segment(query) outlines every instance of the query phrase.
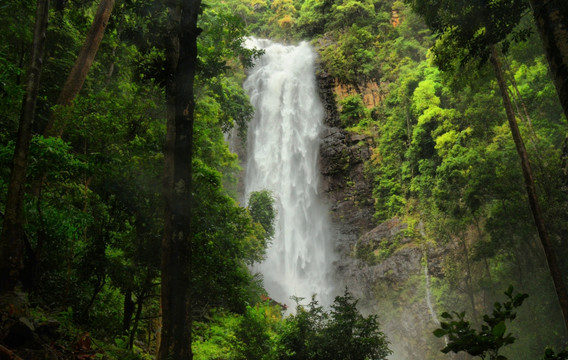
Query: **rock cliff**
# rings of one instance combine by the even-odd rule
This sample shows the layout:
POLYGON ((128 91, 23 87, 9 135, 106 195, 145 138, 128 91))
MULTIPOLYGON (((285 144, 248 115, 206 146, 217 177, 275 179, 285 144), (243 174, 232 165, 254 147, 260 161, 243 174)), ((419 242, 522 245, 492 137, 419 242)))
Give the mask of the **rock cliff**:
POLYGON ((332 226, 338 259, 335 265, 337 283, 347 287, 359 301, 362 312, 377 314, 394 352, 392 359, 415 360, 437 358, 436 354, 444 345, 430 333, 436 326, 426 298, 430 294, 427 288, 425 265, 437 269, 442 254, 429 251, 422 235, 420 224, 410 227, 400 219, 395 218, 380 224, 374 220, 374 204, 372 196, 372 180, 365 170, 365 164, 370 158, 374 139, 366 135, 351 133, 339 127, 340 122, 334 94, 335 86, 333 79, 320 70, 318 76, 320 96, 326 111, 325 123, 327 127, 323 134, 320 149, 320 166, 322 177, 321 191, 325 193, 330 207, 332 226))

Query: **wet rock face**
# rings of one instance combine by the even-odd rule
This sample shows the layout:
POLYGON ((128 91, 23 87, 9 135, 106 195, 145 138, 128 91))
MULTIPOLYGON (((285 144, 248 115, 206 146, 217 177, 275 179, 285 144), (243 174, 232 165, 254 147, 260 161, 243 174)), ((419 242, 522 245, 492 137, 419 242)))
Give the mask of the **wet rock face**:
POLYGON ((395 218, 382 223, 359 237, 349 245, 350 252, 346 253, 346 248, 337 265, 337 275, 343 284, 347 285, 354 297, 359 299, 359 307, 363 313, 378 315, 381 327, 391 343, 390 347, 394 354, 390 359, 403 360, 425 360, 428 353, 437 353, 444 345, 431 334, 437 325, 431 317, 426 300, 426 284, 424 275, 423 258, 424 251, 415 238, 408 236, 408 225, 395 218))
POLYGON ((346 257, 341 258, 338 269, 345 282, 356 291, 360 293, 361 297, 371 302, 378 296, 383 294, 376 294, 377 288, 386 291, 395 290, 401 287, 412 277, 422 275, 422 250, 414 244, 413 239, 405 235, 406 225, 396 218, 383 223, 361 236, 351 247, 351 253, 346 257))
POLYGON ((321 101, 325 111, 325 124, 330 127, 336 127, 340 126, 340 120, 335 99, 335 95, 333 90, 335 86, 335 80, 328 74, 324 70, 320 68, 316 73, 316 78, 318 85, 318 89, 321 101))
POLYGON ((323 131, 319 159, 322 178, 320 191, 325 194, 329 205, 333 236, 335 241, 339 259, 344 259, 349 257, 352 246, 362 234, 372 229, 376 225, 373 218, 374 210, 372 198, 372 180, 366 176, 364 169, 365 162, 370 158, 372 142, 372 138, 358 134, 352 134, 339 127, 340 121, 334 92, 335 80, 321 69, 316 72, 319 93, 325 112, 324 124, 328 127, 323 131))
POLYGON ((320 169, 322 174, 327 178, 343 173, 349 164, 348 160, 349 158, 349 149, 346 140, 346 132, 338 127, 332 127, 325 130, 320 148, 320 169))
POLYGON ((372 196, 373 179, 365 172, 365 163, 370 159, 373 140, 370 136, 351 133, 339 127, 339 118, 333 92, 333 80, 320 72, 318 76, 320 96, 326 110, 325 129, 320 147, 321 192, 325 194, 329 205, 333 238, 336 244, 337 259, 334 268, 338 290, 348 287, 353 296, 359 299, 359 309, 365 313, 378 315, 382 329, 389 338, 394 355, 390 359, 397 360, 419 360, 427 358, 427 353, 437 353, 441 347, 431 333, 436 324, 432 322, 427 304, 423 260, 424 253, 428 251, 428 262, 433 274, 440 271, 438 264, 444 253, 435 253, 419 244, 420 230, 408 231, 408 226, 399 219, 395 218, 378 225, 374 219, 374 202, 372 196))
POLYGON ((321 192, 325 194, 330 207, 332 227, 338 253, 340 259, 348 257, 352 246, 361 235, 375 227, 374 215, 374 204, 372 198, 372 180, 366 174, 364 170, 364 164, 370 158, 373 139, 369 136, 350 133, 339 127, 340 121, 334 94, 335 80, 321 69, 316 74, 320 98, 325 110, 325 117, 324 122, 327 127, 322 134, 322 141, 320 147, 320 166, 322 177, 321 192))
POLYGON ((325 193, 331 212, 332 230, 335 236, 339 254, 341 258, 348 256, 352 244, 364 233, 376 226, 373 217, 374 209, 372 197, 372 184, 371 180, 364 171, 364 164, 370 157, 371 138, 355 134, 351 134, 344 130, 336 127, 330 127, 325 130, 320 147, 320 167, 322 176, 321 191, 325 193))

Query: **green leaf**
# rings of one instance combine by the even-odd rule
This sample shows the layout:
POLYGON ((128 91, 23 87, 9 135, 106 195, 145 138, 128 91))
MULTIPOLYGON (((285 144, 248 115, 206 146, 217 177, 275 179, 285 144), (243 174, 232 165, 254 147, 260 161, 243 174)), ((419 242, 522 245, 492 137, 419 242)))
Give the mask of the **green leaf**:
POLYGON ((510 284, 508 288, 504 293, 507 297, 511 298, 512 294, 514 290, 513 286, 511 285, 510 284))
POLYGON ((433 334, 437 337, 439 338, 444 336, 447 335, 448 332, 446 330, 442 329, 437 329, 433 331, 433 334))
POLYGON ((504 322, 500 322, 493 328, 492 333, 495 337, 502 337, 504 334, 506 330, 506 326, 504 322))
POLYGON ((452 316, 447 312, 443 312, 441 315, 442 318, 448 319, 452 319, 452 316))

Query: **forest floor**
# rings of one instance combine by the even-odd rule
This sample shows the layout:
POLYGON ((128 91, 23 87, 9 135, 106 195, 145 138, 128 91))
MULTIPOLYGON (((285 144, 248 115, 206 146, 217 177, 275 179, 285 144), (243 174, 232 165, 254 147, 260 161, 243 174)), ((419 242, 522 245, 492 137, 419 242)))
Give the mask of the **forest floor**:
POLYGON ((77 327, 65 312, 51 313, 30 302, 28 294, 18 291, 0 293, 0 360, 62 360, 113 359, 143 359, 150 355, 144 354, 133 354, 132 351, 118 346, 93 339, 87 330, 77 327))

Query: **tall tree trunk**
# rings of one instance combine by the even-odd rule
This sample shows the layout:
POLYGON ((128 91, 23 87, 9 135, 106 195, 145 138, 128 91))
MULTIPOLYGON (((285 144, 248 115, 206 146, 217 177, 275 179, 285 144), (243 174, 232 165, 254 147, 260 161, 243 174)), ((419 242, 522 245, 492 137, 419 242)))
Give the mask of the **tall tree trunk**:
MULTIPOLYGON (((66 80, 57 102, 58 105, 69 106, 80 91, 83 85, 98 50, 116 0, 100 0, 100 2, 91 27, 73 67, 66 80)), ((55 124, 56 116, 51 116, 44 132, 45 136, 61 136, 66 124, 55 124)))
POLYGON ((37 0, 35 25, 30 68, 27 76, 26 93, 23 101, 16 144, 14 152, 12 167, 5 209, 5 213, 0 242, 0 289, 11 290, 18 281, 23 264, 23 207, 24 189, 33 121, 35 116, 36 103, 40 80, 48 21, 49 7, 49 0, 37 0))
POLYGON ((135 304, 132 299, 132 293, 131 289, 127 289, 124 296, 123 309, 123 332, 126 333, 130 330, 131 323, 135 308, 135 304))
POLYGON ((89 315, 96 299, 99 294, 103 289, 106 283, 106 274, 102 274, 97 276, 97 281, 93 290, 93 293, 84 309, 82 311, 79 318, 79 321, 86 324, 89 319, 89 315))
POLYGON ((146 288, 140 292, 137 297, 136 310, 135 318, 134 319, 132 329, 129 336, 129 349, 133 349, 133 346, 136 335, 140 321, 141 316, 145 298, 146 298, 146 288))
POLYGON ((564 0, 529 0, 533 13, 534 18, 541 38, 557 92, 566 117, 568 120, 568 1, 564 0))
POLYGON ((507 88, 504 78, 498 54, 495 46, 492 46, 492 51, 491 60, 494 70, 498 82, 511 131, 520 160, 526 189, 532 214, 535 222, 551 275, 563 315, 566 330, 568 330, 568 294, 561 270, 554 251, 553 246, 548 234, 536 192, 536 188, 528 155, 519 130, 514 114, 512 105, 508 95, 507 88))
POLYGON ((169 74, 166 90, 168 115, 168 135, 166 147, 166 161, 164 182, 166 206, 165 213, 165 231, 162 243, 162 257, 161 261, 162 277, 162 309, 163 323, 158 360, 174 359, 179 360, 192 360, 191 341, 191 291, 190 287, 191 275, 191 206, 193 135, 193 127, 195 103, 193 89, 197 58, 197 37, 201 31, 196 27, 201 0, 180 0, 168 2, 170 22, 174 25, 170 29, 167 46, 167 59, 169 74))

